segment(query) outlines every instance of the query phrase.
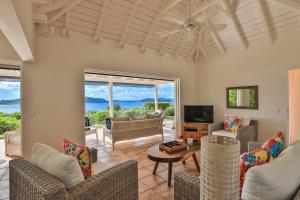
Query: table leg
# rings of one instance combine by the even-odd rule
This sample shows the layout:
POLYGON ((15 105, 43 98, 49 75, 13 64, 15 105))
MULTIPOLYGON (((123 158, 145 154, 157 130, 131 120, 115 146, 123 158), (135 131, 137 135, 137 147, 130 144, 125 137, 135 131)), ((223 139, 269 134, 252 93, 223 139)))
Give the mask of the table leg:
POLYGON ((199 172, 200 172, 200 168, 195 152, 192 156, 195 163, 196 167, 198 171, 199 172))
POLYGON ((156 171, 158 167, 159 162, 156 162, 153 170, 153 174, 152 172, 153 175, 156 174, 156 171))
POLYGON ((171 187, 172 172, 172 162, 169 162, 168 171, 168 186, 171 187))

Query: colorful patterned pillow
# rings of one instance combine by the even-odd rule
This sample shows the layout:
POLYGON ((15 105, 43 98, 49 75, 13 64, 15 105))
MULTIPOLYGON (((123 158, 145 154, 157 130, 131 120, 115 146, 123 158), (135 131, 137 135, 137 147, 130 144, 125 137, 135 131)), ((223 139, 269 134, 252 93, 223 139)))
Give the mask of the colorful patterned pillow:
POLYGON ((283 149, 283 133, 281 132, 277 132, 275 135, 264 143, 261 148, 264 149, 269 152, 270 157, 271 155, 271 160, 275 159, 280 153, 283 149))
POLYGON ((242 189, 246 173, 248 169, 254 166, 261 165, 269 162, 276 158, 280 153, 283 149, 283 134, 282 132, 278 132, 271 138, 264 143, 261 148, 255 150, 248 153, 245 153, 241 155, 240 162, 240 189, 242 189))
POLYGON ((254 166, 256 166, 264 164, 270 161, 270 156, 266 150, 262 149, 257 149, 253 151, 250 151, 252 152, 242 154, 240 158, 240 189, 242 189, 246 173, 248 169, 254 166))
POLYGON ((227 131, 235 133, 237 133, 238 130, 241 124, 241 118, 236 116, 224 115, 224 130, 227 131))
POLYGON ((81 168, 82 173, 85 178, 89 178, 89 177, 93 176, 92 160, 90 157, 90 152, 88 147, 82 146, 67 140, 68 139, 64 139, 63 142, 63 152, 68 155, 71 155, 77 158, 78 161, 81 168))

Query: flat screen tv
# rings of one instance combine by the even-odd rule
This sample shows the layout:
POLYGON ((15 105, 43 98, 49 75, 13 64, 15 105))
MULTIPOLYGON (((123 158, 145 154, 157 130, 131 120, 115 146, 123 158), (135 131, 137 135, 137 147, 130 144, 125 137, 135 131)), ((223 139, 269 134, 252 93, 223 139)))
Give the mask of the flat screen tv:
POLYGON ((184 106, 184 120, 185 122, 204 123, 213 123, 214 119, 213 110, 213 106, 211 105, 188 105, 184 106))

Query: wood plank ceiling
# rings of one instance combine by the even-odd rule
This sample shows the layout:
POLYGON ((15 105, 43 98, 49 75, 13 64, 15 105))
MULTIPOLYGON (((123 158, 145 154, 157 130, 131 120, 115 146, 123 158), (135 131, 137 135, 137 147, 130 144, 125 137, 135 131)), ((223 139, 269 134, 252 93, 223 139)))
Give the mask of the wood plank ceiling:
POLYGON ((72 31, 82 33, 88 35, 101 45, 101 39, 104 38, 116 41, 119 48, 126 48, 126 44, 136 45, 143 53, 147 49, 151 49, 157 51, 159 55, 172 54, 174 58, 180 56, 196 62, 201 59, 221 53, 225 54, 233 48, 239 46, 243 49, 247 49, 254 40, 263 39, 271 43, 275 41, 279 32, 300 26, 300 0, 191 0, 192 4, 192 13, 196 15, 202 15, 206 17, 205 22, 208 27, 212 24, 227 24, 226 28, 219 31, 215 31, 211 29, 202 33, 201 39, 192 42, 186 41, 185 32, 180 32, 163 38, 158 35, 157 32, 176 28, 176 24, 163 20, 163 16, 171 16, 180 19, 185 19, 188 12, 188 0, 32 0, 35 2, 34 7, 34 16, 38 34, 45 34, 59 32, 63 36, 70 36, 72 31))

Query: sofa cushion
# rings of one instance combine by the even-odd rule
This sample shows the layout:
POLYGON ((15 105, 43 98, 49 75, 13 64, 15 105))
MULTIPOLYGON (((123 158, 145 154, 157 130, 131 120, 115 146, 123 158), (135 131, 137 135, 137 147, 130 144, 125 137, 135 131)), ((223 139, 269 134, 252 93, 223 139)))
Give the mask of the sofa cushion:
POLYGON ((235 133, 223 130, 220 130, 212 132, 212 135, 221 136, 229 137, 232 138, 236 138, 237 137, 237 133, 235 133))
POLYGON ((227 131, 237 133, 239 128, 241 124, 241 117, 236 116, 232 116, 225 114, 224 117, 224 130, 227 131))
POLYGON ((63 149, 62 149, 65 154, 73 156, 78 160, 80 167, 84 177, 87 178, 93 176, 92 160, 90 156, 90 151, 88 147, 82 146, 66 139, 64 139, 63 142, 63 149))
POLYGON ((251 121, 251 119, 250 118, 246 116, 242 116, 241 119, 241 127, 249 126, 251 121))
POLYGON ((10 135, 10 133, 7 134, 7 142, 12 144, 21 145, 21 135, 18 133, 14 133, 13 131, 10 135))
POLYGON ((279 200, 292 199, 300 185, 300 172, 299 168, 300 164, 300 141, 297 141, 289 146, 280 154, 278 158, 264 165, 258 166, 253 167, 249 169, 246 175, 245 181, 242 192, 242 199, 249 200, 247 199, 256 200, 279 200))
POLYGON ((75 185, 85 180, 81 172, 80 166, 79 165, 77 159, 72 156, 66 155, 62 153, 51 147, 44 144, 37 143, 33 145, 32 150, 31 161, 39 167, 50 174, 51 175, 58 179, 65 184, 66 188, 70 188, 75 185))

